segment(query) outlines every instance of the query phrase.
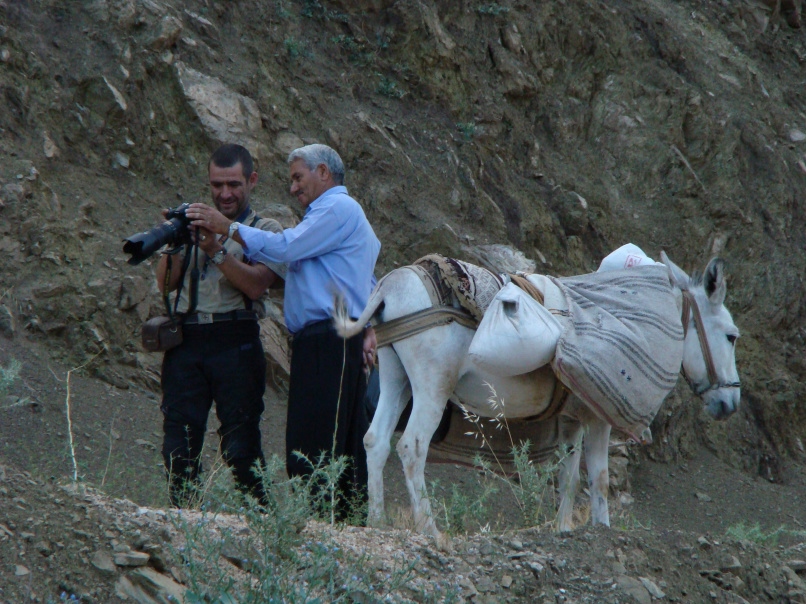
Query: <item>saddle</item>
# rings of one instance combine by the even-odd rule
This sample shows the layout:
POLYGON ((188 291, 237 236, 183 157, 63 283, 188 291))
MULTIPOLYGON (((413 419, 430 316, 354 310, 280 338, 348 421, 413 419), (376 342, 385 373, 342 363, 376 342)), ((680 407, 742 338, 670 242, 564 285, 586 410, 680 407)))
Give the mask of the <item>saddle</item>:
POLYGON ((436 254, 431 254, 418 259, 414 264, 408 267, 419 275, 432 297, 432 305, 437 306, 453 306, 455 302, 478 322, 480 321, 493 298, 505 284, 504 278, 487 269, 455 259, 436 254))

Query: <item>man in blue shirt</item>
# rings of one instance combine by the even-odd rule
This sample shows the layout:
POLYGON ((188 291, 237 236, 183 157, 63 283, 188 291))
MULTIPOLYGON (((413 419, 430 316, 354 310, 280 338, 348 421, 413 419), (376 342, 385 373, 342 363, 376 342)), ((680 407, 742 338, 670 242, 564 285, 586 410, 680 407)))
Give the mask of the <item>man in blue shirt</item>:
POLYGON ((362 502, 366 499, 367 472, 363 438, 368 428, 368 420, 362 403, 366 386, 363 365, 374 359, 375 337, 372 329, 345 342, 335 332, 332 325, 335 295, 343 296, 352 317, 360 315, 375 284, 373 270, 381 246, 360 205, 349 195, 344 184, 344 165, 336 151, 326 145, 314 144, 294 150, 288 157, 291 182, 290 191, 306 211, 300 224, 281 233, 269 233, 233 222, 214 209, 203 204, 192 204, 187 213, 193 224, 217 233, 228 235, 243 246, 251 261, 288 263, 284 300, 284 310, 287 327, 293 335, 291 369, 286 435, 286 465, 289 476, 310 475, 313 467, 322 457, 327 461, 332 456, 350 456, 350 466, 340 482, 343 497, 337 506, 337 516, 348 520, 350 500, 362 502), (296 452, 302 453, 307 459, 301 459, 296 452))

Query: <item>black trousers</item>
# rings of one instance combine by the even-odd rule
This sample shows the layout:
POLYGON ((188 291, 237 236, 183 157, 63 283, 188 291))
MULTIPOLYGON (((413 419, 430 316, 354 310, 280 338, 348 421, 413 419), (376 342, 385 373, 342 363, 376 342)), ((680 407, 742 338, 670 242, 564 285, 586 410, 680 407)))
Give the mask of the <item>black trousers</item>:
POLYGON ((350 513, 349 502, 365 502, 367 497, 367 466, 363 438, 369 427, 368 417, 364 405, 366 379, 363 369, 363 334, 358 335, 346 341, 335 333, 328 320, 308 326, 293 337, 286 436, 286 465, 289 476, 309 476, 312 471, 311 462, 316 464, 323 454, 326 462, 332 457, 349 456, 350 464, 339 485, 342 497, 337 508, 338 519, 346 519, 350 513), (311 463, 294 455, 296 451, 303 453, 311 463))
POLYGON ((162 382, 163 398, 161 408, 164 418, 163 458, 168 475, 172 505, 185 506, 186 482, 196 482, 202 469, 201 456, 208 417, 213 401, 216 405, 216 413, 221 425, 219 429, 220 449, 223 457, 232 470, 238 487, 254 496, 261 502, 265 500, 262 482, 253 471, 255 464, 265 465, 259 425, 264 403, 266 362, 259 337, 259 326, 256 321, 243 320, 201 325, 187 325, 183 327, 183 344, 165 353, 162 368, 162 382))

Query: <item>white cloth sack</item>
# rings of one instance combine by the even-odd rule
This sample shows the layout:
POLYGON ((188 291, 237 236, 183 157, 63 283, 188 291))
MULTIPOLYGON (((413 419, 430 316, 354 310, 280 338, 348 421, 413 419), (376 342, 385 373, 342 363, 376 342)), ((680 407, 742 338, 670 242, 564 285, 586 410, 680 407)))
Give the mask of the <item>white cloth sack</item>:
POLYGON ((601 272, 613 270, 619 270, 639 266, 644 266, 656 264, 661 265, 663 263, 656 262, 645 254, 639 247, 631 243, 628 243, 615 250, 603 259, 597 272, 601 272))
POLYGON ((477 366, 495 375, 510 376, 525 374, 545 365, 553 359, 557 341, 562 331, 561 325, 551 313, 528 294, 513 283, 509 283, 498 292, 485 312, 468 350, 468 355, 477 366))

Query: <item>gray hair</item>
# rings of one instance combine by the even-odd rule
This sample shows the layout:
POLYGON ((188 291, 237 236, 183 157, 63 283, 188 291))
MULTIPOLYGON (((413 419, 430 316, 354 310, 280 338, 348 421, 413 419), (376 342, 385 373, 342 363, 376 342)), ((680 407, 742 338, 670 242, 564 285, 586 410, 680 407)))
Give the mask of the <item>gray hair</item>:
POLYGON ((326 166, 331 174, 336 185, 343 185, 345 176, 345 168, 342 160, 336 151, 327 145, 321 144, 311 144, 294 150, 288 155, 287 163, 290 164, 299 159, 303 161, 309 170, 315 170, 318 165, 323 164, 326 166))

